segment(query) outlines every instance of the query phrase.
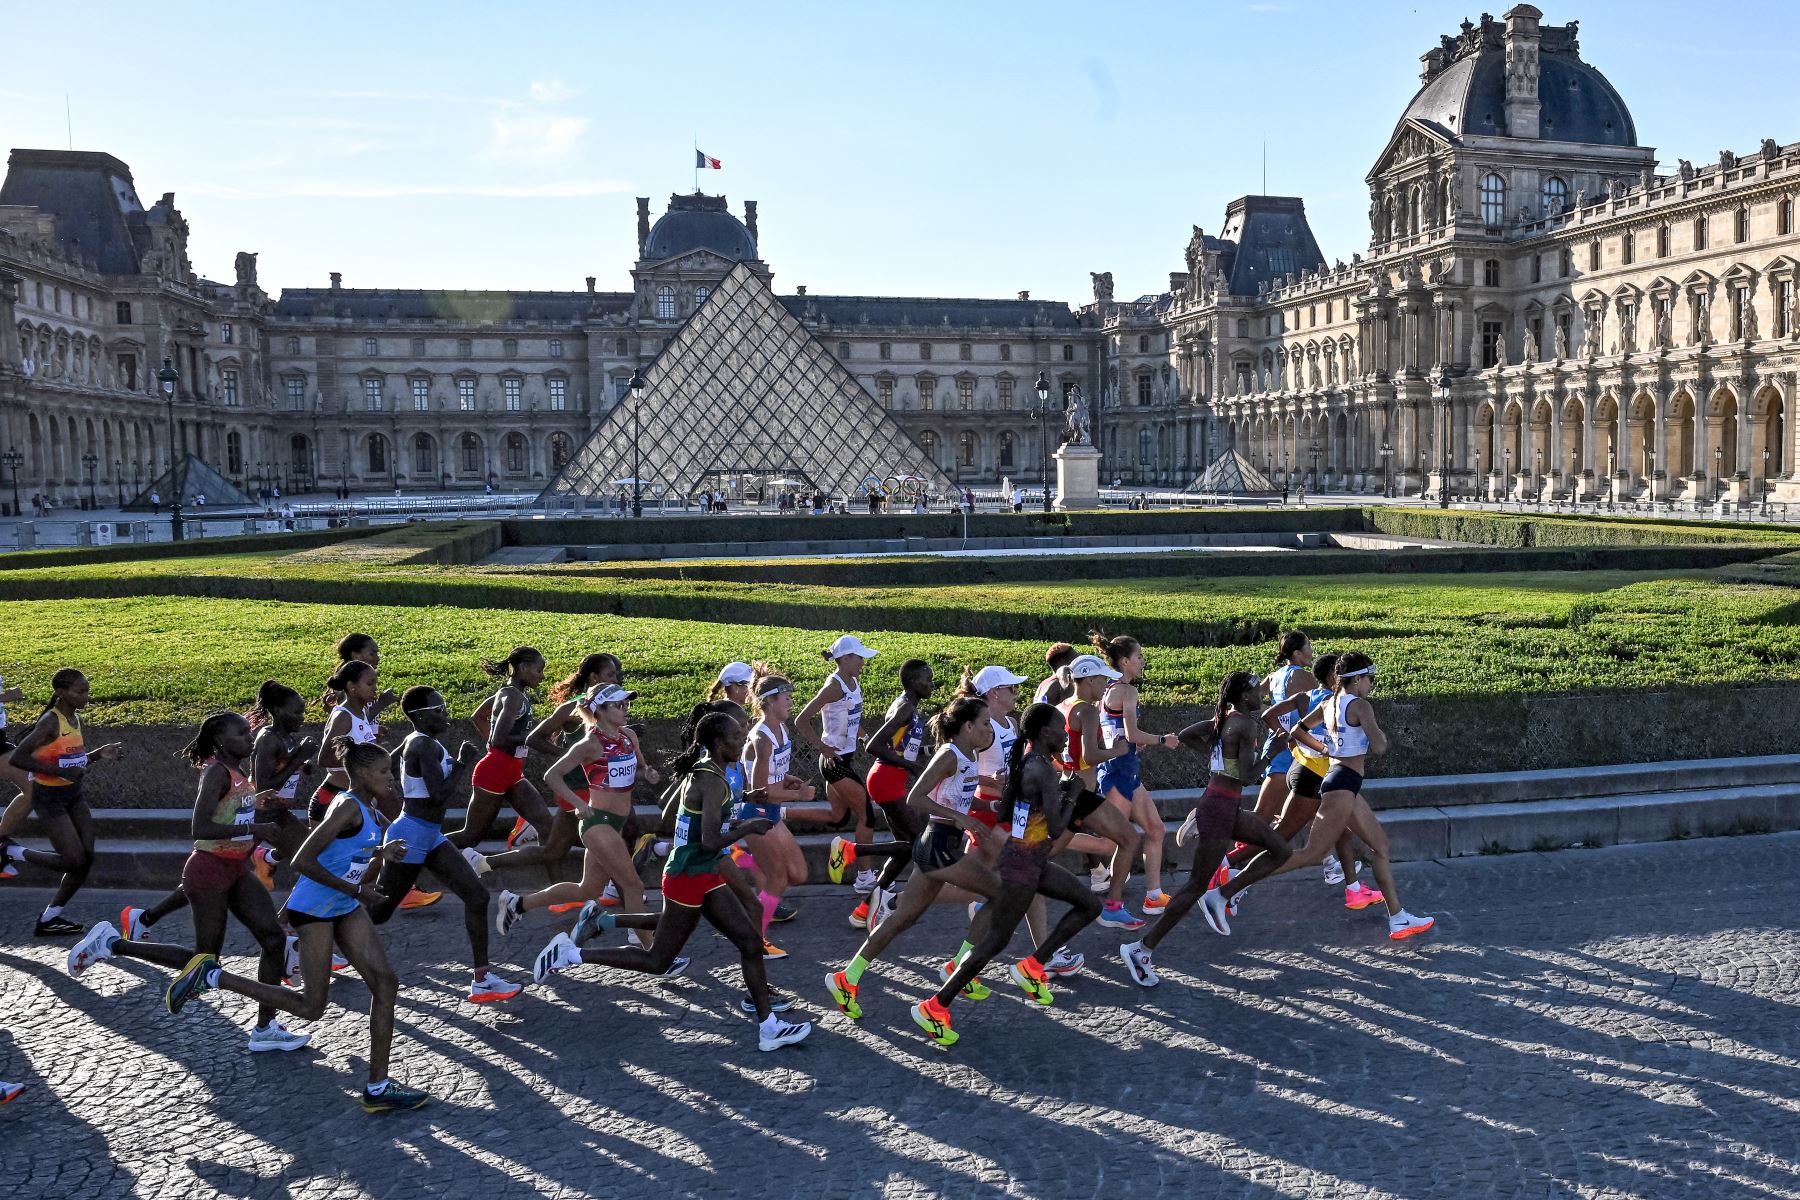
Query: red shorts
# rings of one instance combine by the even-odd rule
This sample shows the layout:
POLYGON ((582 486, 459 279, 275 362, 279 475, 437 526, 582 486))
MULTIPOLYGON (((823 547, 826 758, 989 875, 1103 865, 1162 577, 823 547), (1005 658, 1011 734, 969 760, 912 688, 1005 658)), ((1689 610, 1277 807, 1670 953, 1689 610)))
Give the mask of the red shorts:
POLYGON ((509 751, 494 748, 490 748, 474 768, 471 778, 474 787, 498 795, 504 795, 524 777, 524 760, 516 757, 509 751))
POLYGON ((904 801, 910 788, 911 777, 907 772, 885 763, 878 762, 871 768, 866 780, 866 789, 871 800, 878 804, 888 804, 904 801))
POLYGON ((976 805, 971 808, 969 815, 975 820, 989 828, 997 827, 1000 819, 996 810, 985 805, 992 802, 978 796, 976 805))
POLYGON ((702 874, 664 874, 662 882, 662 892, 665 903, 676 903, 685 907, 696 908, 701 906, 706 895, 717 888, 726 886, 722 876, 714 871, 702 874))
POLYGON ((1223 840, 1232 837, 1241 803, 1241 789, 1211 780, 1195 807, 1196 837, 1201 840, 1223 840))
POLYGON ((211 852, 195 849, 184 863, 181 876, 181 886, 184 892, 202 891, 215 892, 229 891, 246 873, 248 857, 228 857, 211 852))

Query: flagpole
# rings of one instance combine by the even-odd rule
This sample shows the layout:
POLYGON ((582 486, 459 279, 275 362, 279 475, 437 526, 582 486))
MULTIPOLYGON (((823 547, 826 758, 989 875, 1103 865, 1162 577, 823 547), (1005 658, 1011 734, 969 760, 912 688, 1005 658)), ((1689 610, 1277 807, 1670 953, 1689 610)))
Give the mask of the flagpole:
POLYGON ((693 143, 694 155, 694 189, 697 194, 699 192, 698 181, 698 173, 699 153, 697 147, 697 131, 695 131, 693 143))

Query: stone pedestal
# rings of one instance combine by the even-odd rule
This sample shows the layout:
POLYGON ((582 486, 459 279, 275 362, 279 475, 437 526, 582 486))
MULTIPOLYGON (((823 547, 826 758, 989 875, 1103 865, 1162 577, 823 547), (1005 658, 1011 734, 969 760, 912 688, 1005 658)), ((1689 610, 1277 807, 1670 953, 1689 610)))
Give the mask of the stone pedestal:
POLYGON ((1060 511, 1097 508, 1099 504, 1099 493, 1098 489, 1101 454, 1094 446, 1083 444, 1064 444, 1056 452, 1058 495, 1054 506, 1060 511))

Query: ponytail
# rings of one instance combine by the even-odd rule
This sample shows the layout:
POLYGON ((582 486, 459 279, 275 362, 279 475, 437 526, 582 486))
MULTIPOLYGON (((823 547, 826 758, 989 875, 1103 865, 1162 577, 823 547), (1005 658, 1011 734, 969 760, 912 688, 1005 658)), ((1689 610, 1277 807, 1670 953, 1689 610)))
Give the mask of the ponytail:
POLYGON ((580 662, 575 672, 552 686, 549 692, 549 700, 554 705, 559 705, 586 691, 610 663, 616 676, 622 673, 622 664, 616 655, 601 652, 587 655, 580 662))
POLYGON ((184 757, 197 767, 216 756, 218 740, 234 721, 245 721, 244 717, 238 713, 227 711, 215 711, 204 718, 196 735, 190 743, 177 752, 177 757, 184 757))
POLYGON ((978 719, 987 719, 988 708, 984 699, 972 696, 958 696, 931 718, 930 726, 934 742, 940 746, 947 744, 964 728, 978 719))
POLYGON ((1320 686, 1331 688, 1335 686, 1336 671, 1340 656, 1336 653, 1329 653, 1318 656, 1315 660, 1312 667, 1313 673, 1320 686))
POLYGON ((957 687, 952 698, 973 697, 980 698, 980 693, 975 691, 974 684, 975 672, 973 668, 965 666, 962 670, 957 687))
POLYGON ((1109 664, 1116 667, 1118 663, 1140 649, 1140 643, 1135 639, 1126 635, 1109 636, 1102 630, 1089 630, 1089 640, 1095 651, 1106 659, 1109 664))
POLYGON ((1310 645, 1310 638, 1303 632, 1296 630, 1281 634, 1278 647, 1277 665, 1286 665, 1291 663, 1295 655, 1310 645))
POLYGON ((365 661, 353 659, 342 663, 337 672, 326 681, 326 689, 321 698, 323 704, 328 708, 334 705, 344 694, 348 685, 362 680, 365 676, 374 674, 376 669, 365 661))
POLYGON ((680 780, 692 774, 700 760, 709 752, 714 744, 728 734, 733 726, 737 725, 737 718, 730 713, 714 711, 706 714, 697 722, 691 743, 670 761, 671 772, 680 780))
POLYGON ((273 712, 301 699, 300 694, 294 689, 274 679, 267 679, 259 688, 255 703, 246 715, 253 732, 273 723, 273 712))
POLYGON ((495 678, 508 678, 521 664, 535 660, 542 660, 542 656, 534 647, 522 645, 514 647, 503 659, 497 661, 485 658, 479 660, 478 665, 483 672, 495 678))

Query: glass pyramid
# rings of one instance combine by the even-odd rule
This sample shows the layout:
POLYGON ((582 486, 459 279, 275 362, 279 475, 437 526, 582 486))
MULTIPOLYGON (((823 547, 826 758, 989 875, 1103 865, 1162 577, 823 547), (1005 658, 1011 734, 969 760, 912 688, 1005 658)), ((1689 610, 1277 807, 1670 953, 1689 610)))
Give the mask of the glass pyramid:
POLYGON ((124 511, 151 511, 150 494, 155 491, 163 507, 170 505, 178 491, 184 507, 196 508, 198 496, 205 495, 208 507, 255 507, 256 501, 206 462, 190 454, 169 471, 165 471, 153 480, 128 504, 124 506, 124 511))
POLYGON ((633 407, 638 408, 638 475, 643 496, 677 499, 717 487, 737 495, 754 488, 822 490, 854 501, 874 483, 905 493, 918 485, 939 496, 952 490, 952 482, 747 266, 739 264, 729 273, 644 373, 645 393, 640 402, 627 396, 606 416, 539 497, 547 501, 560 496, 601 497, 630 489, 633 477, 633 407))
POLYGON ((1228 450, 1212 461, 1198 478, 1184 490, 1189 493, 1210 494, 1273 494, 1278 490, 1266 476, 1235 450, 1228 450))

